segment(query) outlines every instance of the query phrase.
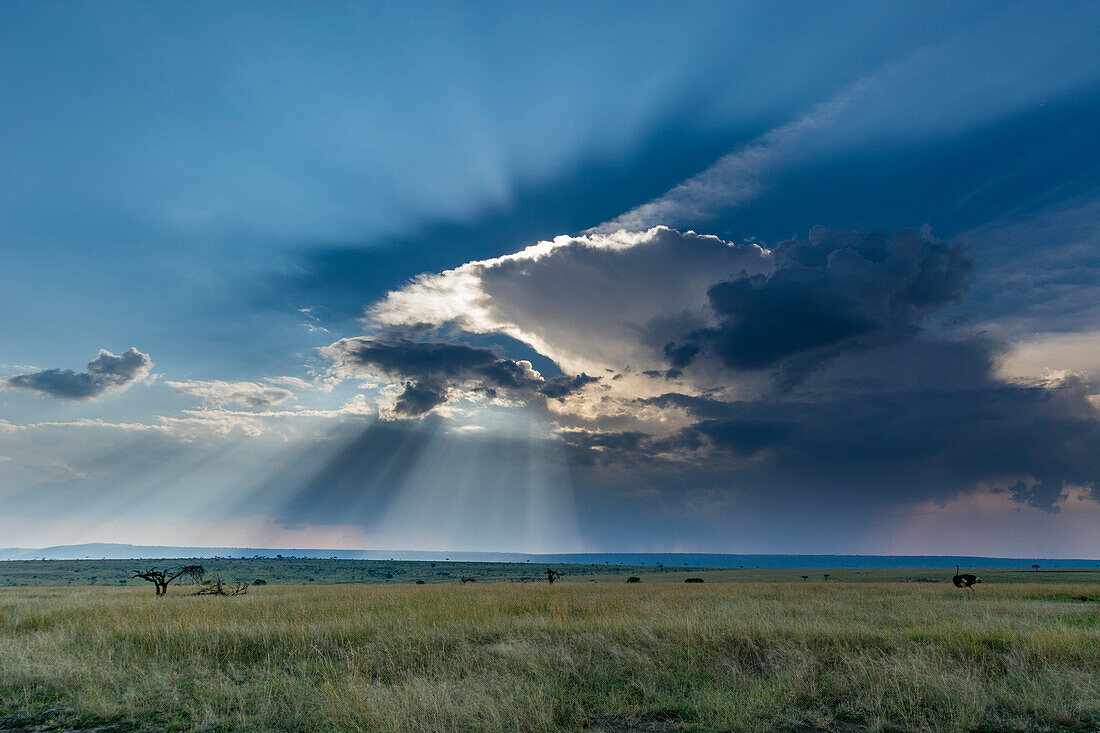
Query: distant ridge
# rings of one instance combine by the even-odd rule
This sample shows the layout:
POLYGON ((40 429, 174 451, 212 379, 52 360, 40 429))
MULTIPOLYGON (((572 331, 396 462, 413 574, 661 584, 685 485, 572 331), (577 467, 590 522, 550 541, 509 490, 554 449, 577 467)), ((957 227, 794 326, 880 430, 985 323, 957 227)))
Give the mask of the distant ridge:
POLYGON ((561 563, 686 566, 695 567, 821 568, 949 568, 957 564, 966 567, 1028 567, 1037 564, 1047 568, 1100 568, 1100 559, 1009 558, 943 555, 879 556, 873 555, 671 553, 571 553, 539 554, 455 551, 451 552, 397 550, 344 550, 158 546, 100 543, 33 548, 0 548, 0 560, 150 559, 282 557, 428 561, 561 563))

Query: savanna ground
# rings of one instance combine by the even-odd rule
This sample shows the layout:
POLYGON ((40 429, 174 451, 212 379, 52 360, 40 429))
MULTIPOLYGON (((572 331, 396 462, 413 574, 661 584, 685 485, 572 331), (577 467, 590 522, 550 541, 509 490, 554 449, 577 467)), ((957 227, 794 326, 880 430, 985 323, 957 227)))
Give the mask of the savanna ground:
MULTIPOLYGON (((132 578, 133 570, 201 563, 210 575, 220 574, 227 580, 263 580, 268 584, 289 585, 369 584, 456 583, 464 576, 483 582, 546 582, 545 564, 529 563, 356 560, 283 557, 279 558, 211 558, 108 560, 34 560, 0 561, 0 586, 147 586, 145 581, 132 578)), ((954 569, 885 568, 827 569, 763 568, 748 567, 720 569, 677 566, 656 567, 606 564, 553 564, 564 582, 621 582, 630 576, 639 576, 647 582, 681 582, 688 576, 700 576, 711 582, 839 581, 850 582, 949 582, 954 569)), ((963 569, 980 574, 989 583, 1015 582, 1100 583, 1100 563, 1096 569, 1042 568, 963 569)))
POLYGON ((0 587, 0 728, 76 730, 691 731, 1100 731, 1100 576, 1094 571, 979 571, 985 580, 972 602, 947 582, 953 570, 812 570, 637 571, 643 582, 626 585, 617 568, 592 567, 553 585, 506 582, 412 584, 413 578, 390 584, 268 585, 231 598, 191 596, 189 586, 173 586, 166 598, 155 598, 151 587, 0 587), (685 574, 706 578, 704 584, 683 584, 685 574))

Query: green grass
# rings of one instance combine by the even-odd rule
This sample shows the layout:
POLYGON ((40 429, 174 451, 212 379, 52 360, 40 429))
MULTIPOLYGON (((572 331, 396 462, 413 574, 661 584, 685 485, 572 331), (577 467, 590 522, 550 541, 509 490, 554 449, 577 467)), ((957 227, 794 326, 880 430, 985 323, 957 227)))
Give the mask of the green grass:
POLYGON ((753 582, 685 585, 681 582, 591 583, 577 575, 573 583, 536 584, 267 586, 235 598, 194 597, 175 587, 160 600, 147 588, 0 588, 0 713, 33 716, 50 707, 76 709, 52 720, 69 730, 112 724, 120 729, 221 730, 549 731, 598 730, 952 731, 1100 730, 1100 586, 1090 584, 985 582, 972 602, 945 583, 753 582))

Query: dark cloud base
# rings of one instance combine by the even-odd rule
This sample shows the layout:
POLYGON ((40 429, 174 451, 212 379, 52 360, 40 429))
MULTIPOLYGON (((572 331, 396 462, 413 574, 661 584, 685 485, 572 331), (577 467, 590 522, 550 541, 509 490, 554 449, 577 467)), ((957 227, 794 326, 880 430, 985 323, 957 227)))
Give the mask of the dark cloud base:
POLYGON ((828 361, 848 351, 865 349, 910 338, 930 314, 959 299, 972 264, 963 247, 933 238, 927 231, 902 230, 889 237, 881 233, 834 231, 815 226, 807 240, 786 240, 772 248, 776 269, 769 275, 747 275, 713 285, 707 293, 711 309, 720 320, 717 327, 697 330, 665 346, 665 354, 672 369, 683 369, 702 355, 712 357, 733 370, 758 370, 778 367, 780 383, 791 387, 828 361))
POLYGON ((547 379, 533 371, 530 363, 501 357, 491 349, 463 344, 412 340, 400 333, 379 337, 358 337, 341 340, 329 347, 331 353, 343 366, 366 370, 377 370, 403 380, 404 388, 395 405, 395 412, 402 417, 418 417, 447 402, 453 387, 461 386, 495 397, 501 394, 524 400, 539 395, 547 398, 560 400, 599 380, 585 374, 556 376, 547 379))
POLYGON ((982 483, 1032 507, 1055 512, 1067 485, 1093 486, 1100 475, 1100 424, 1088 399, 1089 385, 1071 379, 1056 387, 1003 383, 992 376, 997 350, 992 343, 977 340, 950 342, 915 341, 883 355, 876 365, 886 371, 901 361, 909 362, 909 372, 894 371, 888 378, 823 380, 798 394, 778 393, 751 401, 724 401, 708 397, 673 393, 638 401, 645 406, 682 409, 694 422, 669 437, 657 438, 643 433, 572 430, 563 436, 577 464, 623 471, 675 471, 706 466, 735 486, 758 490, 778 490, 791 499, 816 493, 834 494, 840 503, 857 499, 883 503, 929 499, 944 500, 982 483))
POLYGON ((10 389, 33 392, 47 396, 76 401, 93 399, 107 393, 121 391, 147 375, 153 364, 149 356, 132 347, 119 356, 103 350, 88 364, 87 371, 78 373, 71 370, 49 369, 34 373, 17 375, 4 380, 3 384, 10 389))

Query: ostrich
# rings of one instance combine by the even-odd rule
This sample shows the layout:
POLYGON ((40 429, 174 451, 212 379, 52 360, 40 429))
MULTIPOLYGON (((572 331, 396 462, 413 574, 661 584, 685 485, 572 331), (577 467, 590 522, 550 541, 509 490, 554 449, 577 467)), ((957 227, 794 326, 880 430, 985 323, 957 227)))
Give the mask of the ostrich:
POLYGON ((956 567, 956 574, 952 577, 952 582, 955 587, 964 589, 968 599, 974 591, 973 586, 982 582, 980 577, 970 574, 961 574, 958 564, 956 567))

